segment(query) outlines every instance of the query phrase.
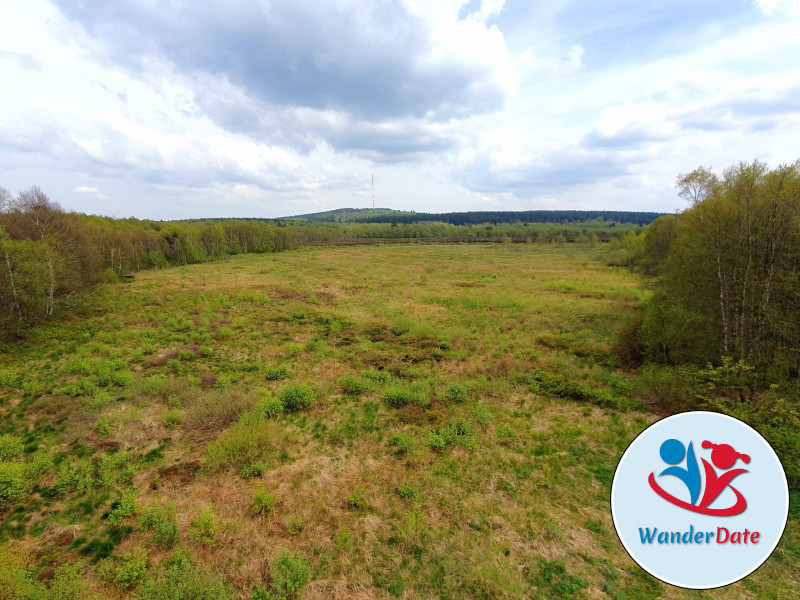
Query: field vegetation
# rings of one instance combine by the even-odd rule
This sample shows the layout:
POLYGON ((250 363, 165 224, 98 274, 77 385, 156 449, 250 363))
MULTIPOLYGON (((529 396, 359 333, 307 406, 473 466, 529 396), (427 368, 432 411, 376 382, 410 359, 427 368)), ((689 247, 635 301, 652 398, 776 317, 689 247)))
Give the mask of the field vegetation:
POLYGON ((126 283, 108 287, 89 306, 29 331, 27 338, 7 346, 0 372, 2 389, 0 597, 225 598, 589 598, 788 597, 797 587, 800 533, 794 516, 775 555, 755 575, 727 589, 703 594, 672 588, 649 577, 630 560, 615 537, 607 504, 615 463, 629 442, 659 415, 643 401, 638 379, 615 352, 615 334, 650 295, 637 274, 604 265, 605 249, 553 244, 306 247, 288 253, 240 256, 228 261, 143 272, 126 283))

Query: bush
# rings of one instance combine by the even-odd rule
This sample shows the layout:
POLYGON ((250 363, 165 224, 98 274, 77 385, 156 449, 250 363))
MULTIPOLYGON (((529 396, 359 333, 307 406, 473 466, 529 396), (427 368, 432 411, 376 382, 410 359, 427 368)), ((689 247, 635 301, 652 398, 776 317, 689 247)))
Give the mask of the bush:
POLYGON ((457 445, 468 449, 472 449, 476 446, 475 431, 475 427, 466 420, 455 418, 446 426, 430 434, 428 444, 432 449, 439 450, 443 449, 450 445, 457 445))
POLYGON ((193 519, 189 528, 190 535, 197 541, 203 545, 212 546, 216 545, 216 539, 220 529, 220 526, 213 513, 212 509, 208 507, 200 514, 193 519))
POLYGON ((258 393, 259 400, 253 410, 243 415, 241 421, 242 423, 255 424, 266 421, 279 415, 284 409, 283 403, 279 399, 272 395, 270 391, 262 388, 258 393))
POLYGON ((230 600, 233 596, 232 588, 221 578, 215 575, 206 569, 194 566, 187 553, 176 551, 170 559, 157 571, 153 577, 146 580, 140 586, 138 600, 230 600))
POLYGON ((139 528, 144 531, 153 530, 153 536, 152 540, 154 544, 167 548, 175 545, 179 540, 179 533, 175 517, 171 510, 167 510, 156 508, 150 508, 145 513, 140 521, 139 528))
POLYGON ((415 403, 417 399, 414 393, 410 389, 402 387, 395 387, 387 390, 383 395, 383 400, 393 407, 398 408, 415 403))
POLYGON ((308 561, 296 555, 291 555, 284 550, 270 568, 270 582, 268 588, 256 587, 251 596, 251 600, 295 600, 300 598, 311 576, 311 567, 308 561))
POLYGON ((351 375, 340 377, 339 384, 346 395, 358 396, 370 390, 370 386, 369 383, 363 379, 359 377, 351 375))
POLYGON ((168 428, 173 428, 178 426, 181 424, 182 420, 180 412, 176 410, 169 410, 164 416, 162 420, 163 425, 168 428))
POLYGON ((27 490, 27 480, 24 465, 18 463, 4 462, 0 462, 0 511, 4 511, 14 503, 25 495, 27 490))
POLYGON ((147 571, 147 563, 145 555, 141 555, 123 559, 117 559, 109 558, 102 561, 98 569, 98 573, 102 579, 109 581, 124 589, 137 584, 144 579, 147 571))
POLYGON ((19 438, 10 434, 0 435, 0 461, 9 461, 22 455, 24 451, 24 442, 19 438))
POLYGON ((467 392, 464 387, 457 383, 452 383, 448 388, 446 392, 446 398, 450 401, 456 403, 461 403, 467 400, 467 392))
POLYGON ((112 505, 107 520, 108 524, 114 526, 118 525, 122 520, 129 516, 132 516, 137 511, 136 500, 136 494, 134 490, 130 490, 122 495, 120 499, 112 505))
POLYGON ((395 448, 395 452, 398 456, 410 454, 415 449, 416 445, 414 438, 406 434, 395 434, 390 437, 389 444, 391 447, 395 448))
POLYGON ((270 494, 262 485, 258 485, 255 490, 253 496, 254 506, 254 513, 260 516, 266 516, 272 508, 276 500, 275 495, 270 494))
POLYGON ((347 508, 353 511, 366 509, 368 505, 368 499, 365 491, 361 486, 357 486, 347 498, 347 508))
POLYGON ((223 468, 229 466, 240 469, 246 465, 251 465, 275 455, 276 451, 275 440, 279 439, 279 431, 274 422, 253 424, 240 423, 231 428, 217 440, 208 445, 207 454, 211 468, 223 468))
POLYGON ((288 412, 295 412, 309 408, 313 403, 315 396, 315 391, 310 385, 304 384, 289 384, 279 393, 279 399, 284 409, 288 412))
POLYGON ((277 366, 275 367, 270 367, 266 369, 265 374, 266 379, 274 381, 284 379, 288 377, 289 373, 288 369, 284 366, 277 366))
POLYGON ((107 417, 99 417, 93 426, 93 427, 97 432, 97 437, 103 439, 101 438, 109 437, 113 432, 113 428, 110 422, 107 417))
POLYGON ((211 432, 220 431, 237 421, 244 411, 250 409, 253 405, 252 398, 241 391, 235 390, 226 390, 222 392, 218 391, 201 393, 190 402, 186 412, 186 423, 191 429, 211 432))

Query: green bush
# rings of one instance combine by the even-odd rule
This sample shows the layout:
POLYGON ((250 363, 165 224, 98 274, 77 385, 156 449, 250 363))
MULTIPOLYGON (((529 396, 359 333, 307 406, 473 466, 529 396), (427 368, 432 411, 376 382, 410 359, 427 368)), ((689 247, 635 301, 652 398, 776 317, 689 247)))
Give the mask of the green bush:
POLYGON ((476 446, 475 429, 473 424, 463 419, 456 418, 451 420, 449 424, 435 432, 431 433, 428 440, 428 444, 432 449, 439 450, 443 449, 451 445, 457 445, 468 449, 472 449, 476 446))
POLYGON ((272 381, 284 379, 289 376, 289 372, 286 367, 281 365, 281 366, 272 367, 268 367, 265 371, 265 376, 267 380, 272 380, 272 381))
POLYGON ((173 511, 159 508, 149 508, 145 512, 140 521, 139 528, 144 531, 153 531, 153 543, 166 548, 174 546, 179 540, 179 534, 177 525, 173 511))
POLYGON ((407 434, 393 434, 389 440, 389 445, 394 448, 395 454, 399 455, 406 455, 412 453, 416 446, 416 442, 413 437, 407 434))
POLYGON ((260 516, 266 516, 272 508, 276 500, 275 496, 269 493, 264 486, 260 485, 254 490, 253 501, 253 507, 256 514, 260 516))
POLYGON ((113 428, 110 422, 107 417, 99 417, 92 427, 97 431, 97 437, 103 439, 101 438, 109 437, 113 432, 113 428))
POLYGON ((351 511, 363 510, 367 508, 368 504, 368 498, 366 492, 361 486, 357 486, 347 498, 347 506, 351 511))
POLYGON ((169 410, 164 416, 162 420, 163 425, 168 428, 173 428, 178 426, 182 423, 182 418, 180 412, 176 410, 169 410))
POLYGON ((467 392, 464 387, 457 383, 452 383, 448 388, 446 392, 446 397, 450 402, 459 403, 465 402, 467 398, 467 392))
POLYGON ((404 387, 394 387, 385 391, 382 397, 384 401, 393 407, 398 408, 411 404, 416 403, 417 399, 416 395, 409 389, 404 387))
POLYGON ((24 451, 24 442, 19 438, 10 434, 0 435, 0 461, 9 461, 22 455, 24 451))
POLYGON ((27 490, 27 480, 24 465, 19 463, 5 462, 0 462, 0 511, 4 511, 15 502, 24 496, 27 490))
POLYGON ((131 587, 141 582, 145 577, 147 570, 147 565, 146 556, 141 555, 123 559, 111 558, 104 559, 98 567, 98 573, 100 577, 106 581, 109 581, 124 589, 131 587))
POLYGON ((339 384, 346 395, 358 396, 370 390, 370 384, 362 378, 351 375, 341 376, 339 380, 339 384))
POLYGON ((189 555, 185 552, 176 551, 170 559, 152 576, 144 581, 140 586, 137 600, 230 600, 233 596, 233 590, 224 580, 204 568, 194 566, 189 555))
POLYGON ((231 428, 218 439, 207 446, 207 454, 211 468, 233 467, 239 469, 247 465, 251 465, 275 455, 276 451, 275 440, 279 439, 279 430, 273 421, 264 423, 252 424, 240 423, 231 428))
POLYGON ((304 384, 288 384, 279 394, 279 399, 284 409, 288 412, 295 412, 309 408, 313 403, 315 396, 315 390, 310 385, 304 384))
POLYGON ((265 461, 257 461, 254 463, 246 465, 240 469, 239 474, 242 478, 247 479, 258 477, 261 477, 264 473, 273 468, 272 464, 265 461))
POLYGON ((136 494, 134 490, 129 490, 116 502, 112 505, 107 520, 108 524, 114 526, 119 524, 124 519, 135 514, 137 510, 136 499, 136 494))
POLYGON ((210 546, 215 546, 217 541, 217 536, 220 530, 220 526, 211 508, 207 507, 204 511, 195 517, 191 522, 189 529, 190 536, 203 545, 210 546))
POLYGON ((303 592, 311 577, 311 567, 308 561, 296 555, 292 555, 284 550, 270 567, 270 582, 268 588, 256 587, 249 600, 296 600, 302 597, 303 592))

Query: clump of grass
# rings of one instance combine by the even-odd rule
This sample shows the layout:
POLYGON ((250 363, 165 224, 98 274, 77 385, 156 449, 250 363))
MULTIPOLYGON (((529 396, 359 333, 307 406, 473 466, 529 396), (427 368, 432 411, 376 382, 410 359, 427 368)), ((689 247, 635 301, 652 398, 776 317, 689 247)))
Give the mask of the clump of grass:
POLYGON ((273 468, 272 464, 264 461, 257 461, 254 463, 246 465, 240 469, 239 474, 243 479, 248 479, 260 477, 266 472, 273 468))
POLYGON ((410 389, 405 387, 394 387, 385 391, 382 397, 383 400, 393 407, 397 408, 416 403, 417 397, 415 393, 410 389))
POLYGON ((316 394, 314 388, 307 384, 289 384, 280 392, 278 398, 284 409, 288 412, 295 412, 307 409, 312 405, 316 394))
POLYGON ((271 419, 279 415, 284 410, 284 406, 280 399, 272 395, 271 391, 264 389, 258 390, 258 402, 252 410, 242 415, 240 423, 254 425, 271 419))

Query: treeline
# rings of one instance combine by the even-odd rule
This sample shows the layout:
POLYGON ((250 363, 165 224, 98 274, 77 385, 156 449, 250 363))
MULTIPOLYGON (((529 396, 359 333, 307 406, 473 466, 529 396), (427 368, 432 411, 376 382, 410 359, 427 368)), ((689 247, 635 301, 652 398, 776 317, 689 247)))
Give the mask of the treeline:
POLYGON ((235 254, 273 252, 293 247, 293 240, 286 230, 264 222, 231 220, 214 223, 167 223, 133 219, 116 219, 66 212, 35 186, 14 196, 0 187, 0 335, 19 334, 29 325, 50 318, 57 308, 72 307, 83 295, 101 283, 146 269, 197 263, 235 254))
POLYGON ((366 239, 395 239, 514 238, 521 238, 536 242, 557 240, 588 241, 623 236, 632 231, 639 231, 639 227, 632 224, 620 224, 598 220, 565 224, 559 223, 502 223, 494 225, 490 223, 482 223, 478 225, 458 225, 434 221, 409 224, 387 223, 364 223, 360 222, 340 223, 325 222, 311 223, 300 221, 295 221, 285 225, 286 233, 298 243, 366 239))
POLYGON ((536 223, 570 224, 587 222, 597 220, 646 226, 665 213, 653 212, 617 211, 549 210, 515 211, 484 211, 441 213, 424 213, 393 211, 389 209, 340 209, 338 210, 290 217, 282 220, 300 219, 310 222, 345 222, 378 223, 413 224, 429 222, 437 222, 455 225, 486 225, 536 223))
POLYGON ((644 309, 619 338, 620 356, 643 365, 639 371, 653 397, 671 411, 700 407, 721 410, 750 422, 769 438, 784 459, 791 485, 800 489, 800 410, 800 161, 771 169, 759 161, 735 164, 719 176, 702 167, 677 179, 680 194, 693 205, 679 216, 664 216, 639 234, 631 233, 612 244, 612 261, 654 276, 654 292, 644 309))

